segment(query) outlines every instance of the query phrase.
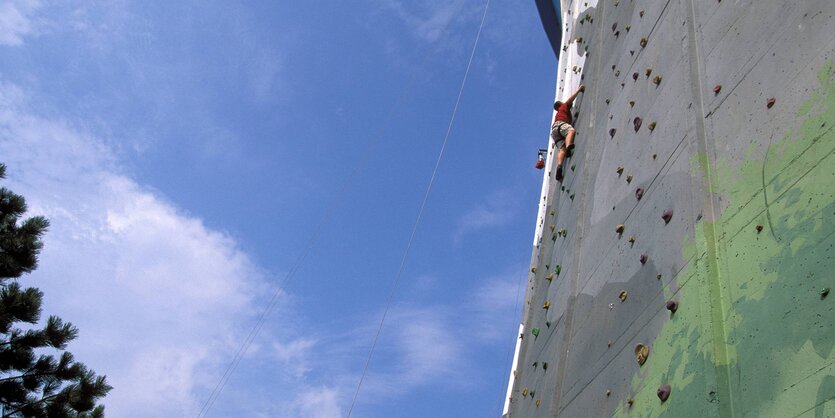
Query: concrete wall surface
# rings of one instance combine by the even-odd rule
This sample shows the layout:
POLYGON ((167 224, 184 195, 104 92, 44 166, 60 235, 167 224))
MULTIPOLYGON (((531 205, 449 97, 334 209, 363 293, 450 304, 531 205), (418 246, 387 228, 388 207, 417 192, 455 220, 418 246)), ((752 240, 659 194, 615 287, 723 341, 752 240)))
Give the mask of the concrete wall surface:
POLYGON ((835 417, 835 295, 826 293, 835 283, 835 1, 829 0, 563 0, 564 50, 559 69, 558 98, 564 99, 582 82, 588 89, 575 101, 577 146, 562 183, 554 181, 553 142, 549 151, 537 223, 518 360, 513 373, 507 417, 835 417), (635 349, 642 343, 650 353, 642 366, 635 349), (662 402, 657 392, 669 384, 670 398, 662 402), (670 300, 678 304, 675 313, 666 308, 670 300))

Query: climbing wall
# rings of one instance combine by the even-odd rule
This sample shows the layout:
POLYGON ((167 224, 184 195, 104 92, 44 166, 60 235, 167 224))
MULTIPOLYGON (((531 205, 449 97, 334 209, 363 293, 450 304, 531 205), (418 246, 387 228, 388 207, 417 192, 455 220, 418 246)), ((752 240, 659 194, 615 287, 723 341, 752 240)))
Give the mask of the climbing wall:
POLYGON ((549 148, 520 337, 505 412, 508 417, 606 417, 610 416, 729 417, 834 417, 835 409, 835 295, 828 295, 835 282, 835 17, 835 0, 583 0, 561 2, 565 28, 557 97, 565 100, 582 82, 588 89, 575 101, 577 146, 562 183, 553 180, 553 147, 549 148))

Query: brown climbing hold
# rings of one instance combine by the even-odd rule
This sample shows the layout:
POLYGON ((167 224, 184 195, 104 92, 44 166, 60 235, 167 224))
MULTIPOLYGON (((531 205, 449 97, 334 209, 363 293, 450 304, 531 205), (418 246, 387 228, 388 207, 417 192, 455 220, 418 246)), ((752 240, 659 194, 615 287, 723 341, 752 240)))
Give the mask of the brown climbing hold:
POLYGON ((550 301, 545 301, 543 305, 543 309, 549 310, 547 309, 549 309, 551 305, 550 306, 550 301))
POLYGON ((583 41, 583 37, 577 37, 576 40, 577 43, 582 43, 583 41))
POLYGON ((642 48, 646 46, 648 42, 647 38, 641 38, 640 42, 639 43, 642 48))
POLYGON ((619 293, 618 298, 622 301, 620 302, 624 302, 627 300, 628 296, 628 292, 624 290, 619 293))
POLYGON ((637 80, 639 76, 639 73, 638 72, 634 72, 632 76, 633 80, 637 80))
POLYGON ((664 385, 660 387, 659 387, 657 391, 657 395, 662 402, 665 402, 669 397, 671 393, 671 386, 669 385, 664 385))
POLYGON ((665 222, 665 224, 669 224, 669 223, 671 220, 673 215, 673 211, 671 210, 667 210, 662 214, 662 218, 665 222))
POLYGON ((662 81, 662 77, 661 76, 657 76, 653 78, 653 83, 656 85, 660 85, 661 81, 662 81))
POLYGON ((630 408, 632 407, 634 403, 634 399, 630 398, 628 398, 627 401, 627 403, 630 408))
POLYGON ((755 228, 758 234, 763 230, 763 225, 757 225, 756 228, 755 228))
POLYGON ((616 171, 619 174, 617 175, 622 175, 622 174, 624 171, 624 167, 620 166, 621 167, 618 167, 616 171))
POLYGON ((642 118, 638 117, 636 117, 633 119, 633 123, 635 132, 638 132, 640 128, 642 125, 642 118))
POLYGON ((534 267, 531 268, 531 273, 536 273, 536 268, 534 267))
POLYGON ((643 344, 638 344, 634 350, 638 364, 642 366, 646 361, 648 357, 650 352, 649 347, 643 344))
POLYGON ((553 280, 553 274, 549 274, 544 278, 550 282, 553 280))
POLYGON ((648 128, 650 131, 654 131, 654 130, 657 125, 658 124, 654 121, 652 121, 648 124, 648 128))
POLYGON ((713 92, 716 94, 719 94, 721 91, 722 87, 721 85, 717 85, 713 88, 713 92))
POLYGON ((678 307, 678 303, 675 301, 671 300, 666 303, 666 309, 668 309, 671 313, 675 313, 677 311, 678 307))
POLYGON ((631 175, 627 175, 626 180, 628 184, 632 182, 633 176, 631 175))
POLYGON ((646 78, 647 76, 648 78, 651 74, 653 70, 651 69, 653 68, 647 68, 645 71, 646 78))
POLYGON ((646 263, 648 260, 648 256, 646 254, 642 254, 640 257, 640 260, 641 264, 646 264, 646 263))
POLYGON ((625 225, 624 224, 620 224, 616 226, 616 231, 618 234, 622 234, 623 233, 625 229, 625 225))
POLYGON ((636 198, 637 200, 641 200, 643 196, 644 192, 644 189, 642 188, 638 188, 635 192, 636 198))
POLYGON ((554 231, 555 229, 555 224, 550 224, 549 228, 550 228, 551 231, 554 231))
POLYGON ((612 139, 614 137, 616 133, 616 129, 615 128, 612 128, 609 130, 609 134, 612 139))
POLYGON ((536 406, 539 407, 541 403, 541 400, 539 399, 538 398, 535 402, 536 406))
POLYGON ((644 16, 645 12, 646 11, 642 10, 639 13, 639 17, 643 18, 642 17, 644 16))
POLYGON ((769 109, 776 103, 776 99, 772 97, 773 98, 768 99, 767 104, 767 108, 769 108, 769 109))
POLYGON ((526 397, 528 394, 528 390, 527 388, 523 388, 522 395, 524 397, 526 397))

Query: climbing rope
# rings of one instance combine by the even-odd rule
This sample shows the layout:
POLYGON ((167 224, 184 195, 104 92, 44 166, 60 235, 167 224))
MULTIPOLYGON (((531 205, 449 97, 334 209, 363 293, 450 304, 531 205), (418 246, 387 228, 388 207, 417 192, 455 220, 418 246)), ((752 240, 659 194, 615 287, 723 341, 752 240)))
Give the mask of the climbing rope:
POLYGON ((421 204, 397 272, 392 284, 379 325, 376 331, 350 406, 346 417, 350 418, 357 401, 363 382, 365 378, 378 341, 404 268, 425 208, 437 175, 438 169, 443 158, 448 141, 457 113, 481 34, 489 7, 490 0, 486 0, 484 9, 476 36, 464 75, 446 133, 421 204))

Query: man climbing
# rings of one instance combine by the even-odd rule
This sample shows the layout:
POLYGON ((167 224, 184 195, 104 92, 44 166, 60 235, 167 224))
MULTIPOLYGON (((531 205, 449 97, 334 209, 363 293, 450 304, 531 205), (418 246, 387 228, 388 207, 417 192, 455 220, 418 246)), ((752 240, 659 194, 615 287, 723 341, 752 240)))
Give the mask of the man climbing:
POLYGON ((557 161, 556 178, 559 182, 563 180, 563 164, 566 154, 571 152, 574 147, 574 142, 575 130, 572 124, 572 118, 571 109, 573 102, 579 93, 585 91, 585 85, 580 85, 577 91, 572 94, 565 102, 556 101, 553 109, 557 112, 552 126, 551 135, 558 149, 557 161))

